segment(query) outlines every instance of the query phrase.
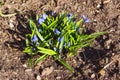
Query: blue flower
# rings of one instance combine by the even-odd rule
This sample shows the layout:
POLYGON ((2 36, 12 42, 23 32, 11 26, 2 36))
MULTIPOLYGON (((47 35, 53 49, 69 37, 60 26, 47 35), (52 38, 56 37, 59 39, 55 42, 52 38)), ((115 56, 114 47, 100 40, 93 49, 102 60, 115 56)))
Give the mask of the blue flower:
POLYGON ((53 10, 51 13, 52 17, 55 13, 53 10))
POLYGON ((45 20, 43 18, 39 18, 38 20, 38 24, 42 24, 45 20))
POLYGON ((43 14, 41 18, 45 20, 47 18, 47 14, 43 14))
POLYGON ((82 17, 85 23, 88 23, 90 20, 84 15, 82 15, 82 17))
POLYGON ((66 46, 66 42, 62 45, 65 46, 66 46))
POLYGON ((32 42, 34 42, 38 41, 37 35, 34 35, 32 38, 32 42))
POLYGON ((61 32, 57 29, 55 29, 54 31, 54 35, 55 34, 59 35, 60 33, 61 32))
POLYGON ((73 15, 71 13, 67 15, 68 19, 73 15))
POLYGON ((41 23, 45 22, 46 17, 47 19, 47 14, 43 14, 41 18, 38 19, 38 24, 43 24, 41 23))
POLYGON ((64 37, 58 37, 58 41, 60 42, 63 41, 64 37))

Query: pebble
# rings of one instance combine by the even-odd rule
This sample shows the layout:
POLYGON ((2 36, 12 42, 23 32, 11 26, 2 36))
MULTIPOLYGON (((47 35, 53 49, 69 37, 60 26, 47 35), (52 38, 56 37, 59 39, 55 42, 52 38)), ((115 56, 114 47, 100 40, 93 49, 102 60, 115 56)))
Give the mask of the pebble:
POLYGON ((42 72, 42 76, 46 76, 52 73, 54 69, 54 67, 50 66, 52 67, 45 68, 42 72))
POLYGON ((112 0, 105 0, 103 3, 105 4, 110 2, 112 0))
POLYGON ((101 6, 99 3, 97 6, 98 10, 101 6))
POLYGON ((9 23, 10 29, 13 29, 14 28, 13 21, 14 20, 10 20, 9 23))
POLYGON ((31 72, 33 70, 31 69, 26 69, 25 72, 31 72))
POLYGON ((55 78, 59 80, 62 78, 59 76, 57 77, 55 78))
POLYGON ((91 78, 95 78, 95 75, 94 72, 91 76, 91 78))
POLYGON ((22 67, 27 68, 27 65, 25 64, 22 65, 24 66, 22 67))
POLYGON ((106 45, 107 49, 110 49, 111 46, 109 45, 113 42, 112 41, 110 38, 107 42, 106 40, 106 45))
POLYGON ((41 80, 41 78, 38 74, 36 78, 37 80, 41 80))

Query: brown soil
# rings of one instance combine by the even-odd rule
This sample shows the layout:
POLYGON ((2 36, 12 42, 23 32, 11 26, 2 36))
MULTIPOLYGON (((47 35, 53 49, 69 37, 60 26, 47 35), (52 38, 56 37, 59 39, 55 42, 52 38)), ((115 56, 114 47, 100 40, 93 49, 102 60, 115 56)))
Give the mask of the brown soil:
POLYGON ((17 13, 17 15, 9 17, 0 17, 0 80, 120 80, 120 56, 119 58, 120 52, 120 0, 0 0, 6 3, 0 6, 0 8, 4 14, 17 13), (91 46, 81 50, 80 51, 77 55, 72 57, 72 58, 65 60, 77 71, 74 73, 70 73, 67 69, 60 65, 56 62, 50 57, 47 59, 41 62, 37 65, 33 67, 32 68, 28 66, 27 58, 30 57, 21 51, 25 48, 25 33, 29 33, 28 24, 30 16, 35 17, 35 14, 43 14, 41 13, 45 11, 45 12, 54 11, 57 13, 62 12, 60 11, 64 10, 68 13, 72 13, 73 14, 79 19, 81 18, 81 15, 85 15, 92 21, 88 24, 85 24, 85 32, 90 33, 95 32, 102 31, 106 32, 106 34, 96 39, 92 45, 91 46))

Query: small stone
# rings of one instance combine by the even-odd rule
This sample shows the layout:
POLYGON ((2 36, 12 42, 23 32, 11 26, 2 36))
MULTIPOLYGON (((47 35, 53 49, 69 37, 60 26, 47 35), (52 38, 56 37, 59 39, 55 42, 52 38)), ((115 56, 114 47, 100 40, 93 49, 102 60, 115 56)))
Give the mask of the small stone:
POLYGON ((108 63, 109 61, 109 59, 107 57, 105 60, 105 63, 108 63))
POLYGON ((107 49, 110 49, 112 41, 111 39, 107 41, 106 40, 106 45, 107 49))
POLYGON ((91 76, 91 78, 95 78, 95 75, 94 72, 91 76))
POLYGON ((103 3, 105 4, 110 2, 112 0, 105 0, 103 3))
POLYGON ((24 66, 22 67, 27 68, 27 65, 25 64, 22 65, 24 66))
POLYGON ((25 72, 31 72, 33 70, 31 69, 26 69, 25 72))
POLYGON ((98 10, 101 6, 99 3, 97 6, 98 10))
POLYGON ((13 20, 10 20, 9 23, 10 29, 13 29, 14 27, 13 20))
POLYGON ((62 78, 59 76, 55 78, 58 80, 60 80, 62 78))
POLYGON ((38 74, 36 78, 37 80, 41 80, 41 78, 38 74))
POLYGON ((103 68, 99 73, 103 76, 105 76, 105 70, 103 68))
POLYGON ((45 68, 42 72, 42 76, 46 76, 52 73, 54 69, 54 67, 50 66, 52 67, 45 68))

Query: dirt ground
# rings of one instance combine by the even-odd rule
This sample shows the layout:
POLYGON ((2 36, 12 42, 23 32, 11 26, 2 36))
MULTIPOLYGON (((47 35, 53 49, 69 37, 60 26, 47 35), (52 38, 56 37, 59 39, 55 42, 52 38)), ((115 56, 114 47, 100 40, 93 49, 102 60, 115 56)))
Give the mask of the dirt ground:
POLYGON ((16 15, 9 17, 0 16, 0 80, 120 80, 120 0, 0 0, 0 2, 4 2, 4 4, 0 5, 0 9, 4 14, 8 14, 17 13, 16 15), (30 57, 21 51, 25 48, 25 33, 29 33, 28 24, 30 16, 35 17, 35 14, 42 14, 42 12, 46 12, 53 11, 57 13, 61 12, 63 10, 76 16, 77 19, 80 19, 82 15, 86 15, 90 20, 90 23, 86 24, 85 25, 85 32, 87 33, 91 33, 95 32, 102 31, 106 32, 106 34, 96 39, 93 44, 89 47, 80 50, 78 54, 69 59, 65 60, 75 69, 75 73, 72 73, 65 68, 54 61, 52 57, 47 57, 49 58, 39 63, 33 67, 32 68, 28 66, 27 58, 30 57))

